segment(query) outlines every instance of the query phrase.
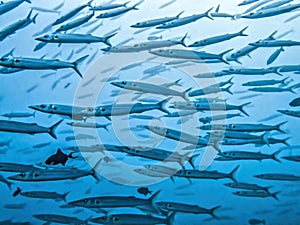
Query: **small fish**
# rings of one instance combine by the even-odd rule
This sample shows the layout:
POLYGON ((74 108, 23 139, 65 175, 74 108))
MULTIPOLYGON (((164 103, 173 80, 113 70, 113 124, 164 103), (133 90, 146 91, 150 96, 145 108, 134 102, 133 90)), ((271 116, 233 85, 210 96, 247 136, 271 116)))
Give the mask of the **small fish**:
POLYGON ((56 153, 57 154, 55 154, 51 156, 45 161, 46 165, 55 165, 60 164, 64 166, 69 158, 73 159, 78 158, 71 155, 75 152, 72 152, 68 155, 63 153, 59 148, 56 153))
POLYGON ((35 114, 35 112, 31 113, 17 112, 12 112, 10 113, 6 113, 1 115, 1 116, 9 118, 23 118, 32 117, 30 116, 35 117, 36 112, 35 114))
POLYGON ((265 220, 253 219, 251 219, 247 222, 251 225, 255 225, 264 224, 265 225, 265 220))
POLYGON ((280 54, 280 53, 284 51, 283 47, 280 47, 280 48, 275 51, 275 52, 271 54, 267 61, 267 65, 271 64, 272 63, 277 59, 280 54))
POLYGON ((71 192, 67 192, 63 194, 56 193, 56 192, 38 191, 32 191, 28 192, 20 192, 20 195, 30 198, 50 199, 52 199, 56 201, 60 201, 62 200, 66 202, 66 199, 67 195, 71 192))
POLYGON ((277 200, 279 200, 277 196, 277 194, 280 192, 271 193, 263 191, 236 191, 238 192, 233 192, 234 196, 235 195, 247 197, 259 197, 261 198, 272 197, 277 200))
POLYGON ((175 1, 176 3, 176 0, 172 0, 170 1, 166 3, 165 3, 158 8, 161 9, 162 9, 174 3, 175 1))
POLYGON ((57 223, 68 224, 88 224, 88 221, 91 219, 89 218, 86 220, 82 220, 75 217, 71 217, 62 215, 54 214, 33 214, 35 215, 31 215, 35 218, 47 222, 43 224, 57 223))
POLYGON ((29 93, 36 89, 38 86, 38 84, 32 86, 26 90, 26 93, 29 93))
POLYGON ((44 142, 46 143, 42 143, 31 146, 34 148, 42 148, 47 146, 51 144, 51 142, 44 142))
POLYGON ((140 187, 142 188, 138 188, 137 191, 137 192, 146 196, 149 194, 151 195, 152 193, 153 192, 148 189, 150 188, 144 187, 140 187))
POLYGON ((300 106, 300 97, 298 98, 297 98, 293 100, 288 104, 293 107, 300 106))

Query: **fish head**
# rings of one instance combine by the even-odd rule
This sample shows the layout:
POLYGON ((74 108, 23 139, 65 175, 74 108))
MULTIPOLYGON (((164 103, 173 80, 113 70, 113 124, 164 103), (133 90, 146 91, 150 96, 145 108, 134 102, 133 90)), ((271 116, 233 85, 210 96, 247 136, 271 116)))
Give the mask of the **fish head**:
POLYGON ((1 58, 0 59, 0 65, 5 66, 10 66, 14 65, 14 64, 19 62, 19 59, 15 59, 11 57, 3 57, 1 58))
POLYGON ((149 50, 149 53, 160 56, 168 57, 172 55, 173 55, 174 52, 170 49, 160 49, 158 50, 149 50))
POLYGON ((25 181, 31 179, 32 177, 36 177, 38 176, 37 174, 39 173, 31 171, 29 172, 23 172, 16 175, 11 176, 10 175, 7 179, 19 181, 25 181))
POLYGON ((237 183, 231 182, 229 183, 225 183, 224 185, 228 187, 236 187, 239 185, 237 183))
POLYGON ((91 199, 85 198, 83 199, 82 199, 74 201, 67 203, 68 205, 75 206, 84 207, 88 207, 90 205, 91 201, 91 199))
POLYGON ((139 28, 144 26, 148 23, 144 22, 139 22, 135 24, 130 26, 130 27, 135 28, 139 28))
MULTIPOLYGON (((40 41, 49 41, 54 40, 54 34, 45 34, 45 35, 35 38, 35 40, 40 41)), ((57 37, 57 34, 56 35, 57 37)))
POLYGON ((125 88, 131 85, 131 82, 127 81, 120 81, 118 82, 111 82, 111 84, 117 87, 124 88, 125 88))
POLYGON ((110 217, 105 215, 104 216, 90 219, 91 222, 95 223, 104 224, 108 224, 110 220, 110 217))
POLYGON ((198 128, 205 130, 210 130, 211 129, 211 125, 203 125, 198 128))
POLYGON ((163 127, 147 125, 143 126, 143 127, 155 133, 160 135, 164 135, 167 134, 167 128, 163 127))
POLYGON ((43 112, 55 112, 57 110, 57 106, 53 104, 42 104, 38 105, 32 105, 28 107, 31 108, 31 109, 43 112))
POLYGON ((46 221, 52 221, 53 220, 53 216, 50 214, 37 214, 33 215, 34 218, 46 221))

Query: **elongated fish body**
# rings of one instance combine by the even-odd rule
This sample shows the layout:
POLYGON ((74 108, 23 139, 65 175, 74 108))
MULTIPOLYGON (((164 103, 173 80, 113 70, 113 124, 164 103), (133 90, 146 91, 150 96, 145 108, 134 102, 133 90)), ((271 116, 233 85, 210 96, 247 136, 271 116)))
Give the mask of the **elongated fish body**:
POLYGON ((122 8, 109 11, 101 14, 96 17, 97 18, 107 18, 114 17, 120 15, 121 15, 132 10, 138 10, 138 8, 136 8, 137 4, 131 7, 126 7, 122 8))
POLYGON ((233 192, 234 196, 235 195, 246 197, 258 197, 262 198, 271 197, 276 198, 274 199, 278 200, 277 195, 280 192, 271 193, 263 191, 236 191, 238 192, 233 192))
POLYGON ((111 124, 110 123, 108 124, 103 124, 88 122, 71 122, 66 124, 76 127, 89 128, 102 128, 107 129, 107 126, 111 124))
POLYGON ((299 111, 291 110, 276 110, 279 112, 283 114, 284 114, 294 117, 298 117, 299 119, 300 115, 300 111, 298 110, 299 111))
POLYGON ((71 68, 77 72, 80 77, 82 77, 82 75, 78 69, 77 67, 79 63, 86 59, 89 56, 87 55, 73 62, 68 62, 56 60, 48 59, 31 58, 15 57, 11 57, 9 58, 5 57, 0 59, 0 65, 3 66, 13 68, 27 69, 34 70, 49 70, 47 69, 54 70, 66 68, 71 68))
POLYGON ((251 134, 246 132, 230 131, 226 130, 225 132, 221 131, 219 132, 222 133, 224 136, 224 138, 231 139, 243 139, 250 140, 248 139, 255 140, 262 139, 269 133, 266 133, 260 136, 258 135, 251 134))
POLYGON ((181 40, 171 39, 167 40, 163 40, 151 41, 139 43, 132 45, 117 46, 101 49, 104 51, 110 52, 121 53, 136 52, 145 51, 158 48, 169 47, 176 45, 181 45, 185 46, 185 45, 184 41, 187 35, 185 35, 181 40))
POLYGON ((234 113, 236 114, 227 114, 217 115, 206 117, 200 118, 199 121, 205 124, 207 123, 211 123, 212 121, 221 120, 229 119, 231 118, 243 116, 239 113, 234 113))
POLYGON ((223 58, 225 57, 223 56, 233 49, 228 50, 219 54, 216 54, 212 53, 188 50, 176 49, 160 49, 158 50, 150 50, 149 52, 152 54, 163 57, 172 58, 186 59, 197 60, 217 60, 227 63, 227 61, 223 58))
POLYGON ((270 56, 267 61, 267 65, 271 64, 272 63, 279 57, 280 53, 284 51, 283 47, 280 47, 280 48, 274 51, 270 56))
POLYGON ((47 113, 60 115, 65 116, 67 116, 71 118, 73 117, 76 118, 82 118, 88 116, 84 113, 81 112, 87 108, 83 107, 69 105, 51 104, 42 104, 40 105, 33 105, 29 106, 29 108, 42 112, 47 113))
POLYGON ((218 218, 214 215, 214 211, 221 207, 222 206, 217 206, 213 208, 209 209, 203 208, 197 205, 193 205, 175 202, 157 202, 156 204, 159 209, 160 210, 168 212, 170 211, 173 212, 179 212, 197 214, 209 214, 215 218, 218 218))
POLYGON ((281 84, 285 84, 285 81, 289 78, 284 78, 286 79, 278 80, 273 79, 269 80, 260 80, 247 82, 241 85, 244 86, 263 86, 270 85, 281 84))
POLYGON ((275 68, 276 70, 280 70, 280 72, 289 72, 300 71, 300 65, 282 65, 284 66, 280 66, 276 67, 278 66, 274 67, 270 67, 272 68, 275 68))
POLYGON ((199 142, 200 136, 188 134, 181 131, 174 130, 169 128, 160 127, 156 126, 142 126, 145 128, 159 135, 175 140, 193 144, 197 144, 199 142))
POLYGON ((248 183, 236 182, 238 183, 225 183, 224 185, 228 187, 233 188, 249 190, 260 191, 258 190, 269 192, 268 189, 271 187, 263 187, 256 184, 252 184, 248 183))
POLYGON ((151 27, 163 24, 179 18, 179 16, 184 12, 180 12, 179 14, 173 17, 168 17, 153 19, 140 22, 139 22, 135 24, 130 26, 130 27, 137 28, 142 28, 151 27))
POLYGON ((239 167, 238 165, 236 168, 229 173, 223 173, 216 171, 208 171, 190 170, 181 170, 177 172, 174 176, 187 178, 206 179, 213 179, 217 180, 220 179, 224 179, 228 178, 234 180, 232 181, 236 182, 235 177, 234 177, 239 167))
POLYGON ((36 40, 45 42, 50 43, 73 43, 71 44, 78 43, 93 43, 102 42, 108 45, 109 46, 111 46, 109 39, 115 35, 117 34, 115 33, 106 37, 98 37, 90 35, 82 34, 73 34, 75 33, 70 34, 64 33, 66 34, 60 33, 54 33, 52 34, 47 34, 41 37, 36 38, 36 40))
POLYGON ((0 74, 10 74, 22 71, 23 70, 19 68, 15 68, 3 67, 1 65, 0 70, 0 74))
MULTIPOLYGON (((223 138, 222 143, 222 145, 237 145, 235 146, 250 144, 255 144, 256 141, 260 141, 262 139, 237 139, 227 138, 223 138)), ((265 142, 262 143, 265 144, 265 142)))
POLYGON ((88 176, 92 176, 96 179, 95 171, 93 170, 89 170, 69 169, 45 169, 43 170, 36 170, 28 171, 15 175, 8 177, 8 179, 13 180, 27 182, 38 182, 51 181, 66 180, 71 179, 73 180, 82 177, 88 176))
POLYGON ((88 15, 82 17, 69 22, 69 23, 64 24, 55 31, 57 32, 66 31, 72 29, 76 27, 78 27, 83 24, 89 21, 94 15, 94 13, 92 13, 88 15))
POLYGON ((237 60, 241 57, 242 57, 246 55, 249 55, 250 53, 258 48, 257 46, 247 45, 249 46, 246 46, 237 51, 233 53, 227 57, 225 58, 229 61, 233 61, 240 62, 237 60))
POLYGON ((210 125, 206 125, 200 126, 200 129, 207 130, 212 130, 210 129, 219 130, 233 131, 246 132, 259 132, 276 130, 282 132, 284 132, 281 130, 281 126, 285 124, 287 122, 284 122, 277 125, 273 125, 257 124, 235 124, 217 125, 218 124, 210 125))
POLYGON ((99 106, 93 110, 94 111, 89 112, 89 110, 81 111, 85 113, 91 113, 91 116, 97 116, 95 117, 102 116, 112 116, 125 115, 135 113, 141 113, 146 111, 155 110, 159 110, 168 114, 170 114, 169 113, 165 107, 165 106, 168 102, 168 98, 156 104, 144 104, 140 103, 130 104, 121 104, 105 105, 99 106))
POLYGON ((258 0, 246 0, 241 3, 237 5, 239 6, 242 6, 254 3, 255 2, 260 1, 258 0))
POLYGON ((285 40, 261 40, 263 41, 253 42, 255 43, 250 43, 250 45, 258 47, 282 47, 287 46, 285 47, 295 46, 299 46, 300 44, 300 42, 299 41, 285 40))
POLYGON ((274 2, 265 6, 264 6, 257 10, 260 11, 261 11, 274 8, 281 6, 288 3, 292 2, 294 0, 283 0, 275 2, 274 2))
POLYGON ((137 91, 145 93, 150 93, 162 95, 167 96, 178 96, 183 98, 186 99, 186 92, 181 92, 159 85, 152 84, 140 82, 130 81, 121 81, 119 82, 111 82, 112 85, 125 89, 130 90, 137 91))
POLYGON ((55 131, 57 127, 62 121, 62 120, 56 123, 50 127, 44 127, 40 126, 35 123, 25 123, 21 122, 11 121, 0 120, 0 131, 16 133, 39 134, 37 133, 47 133, 56 139, 55 131))
POLYGON ((282 158, 286 159, 287 160, 296 162, 300 162, 300 156, 298 155, 294 156, 283 156, 282 158))
POLYGON ((88 7, 92 6, 90 5, 92 1, 89 1, 88 3, 77 7, 67 13, 61 17, 56 20, 53 24, 53 25, 57 25, 62 23, 73 17, 77 14, 82 10, 87 7, 88 7))
POLYGON ((271 180, 286 181, 296 181, 300 180, 300 176, 298 176, 291 174, 275 173, 266 173, 268 174, 263 174, 255 175, 254 177, 267 180, 271 180))
POLYGON ((198 74, 193 77, 197 78, 205 78, 220 77, 230 75, 232 74, 223 71, 219 71, 219 72, 210 73, 206 73, 198 74))
POLYGON ((40 168, 38 168, 33 165, 20 164, 14 163, 0 162, 0 171, 9 172, 24 172, 33 170, 37 170, 40 168))
POLYGON ((83 225, 87 224, 87 221, 84 221, 79 219, 75 217, 71 217, 62 215, 54 214, 35 214, 32 216, 39 220, 46 221, 48 224, 53 223, 67 224, 74 225, 83 225))
POLYGON ((243 33, 248 27, 246 27, 240 31, 236 33, 230 33, 213 37, 204 39, 203 40, 197 41, 187 47, 196 47, 205 46, 218 43, 229 40, 236 37, 241 36, 247 36, 247 35, 243 33))
POLYGON ((234 15, 228 14, 229 13, 224 13, 220 12, 220 3, 216 8, 215 12, 210 13, 210 16, 214 18, 214 17, 219 18, 230 18, 234 19, 234 15))
POLYGON ((174 103, 170 108, 183 109, 188 110, 207 111, 214 111, 233 110, 238 110, 248 116, 247 112, 245 111, 243 107, 252 103, 250 102, 240 105, 233 105, 225 103, 193 103, 187 102, 187 104, 176 102, 178 103, 174 103))
POLYGON ((141 168, 139 169, 134 169, 134 170, 136 173, 151 177, 166 178, 170 177, 171 176, 177 171, 173 171, 175 172, 171 174, 161 172, 159 171, 155 171, 145 168, 141 168))
POLYGON ((123 4, 112 4, 114 3, 109 4, 109 3, 96 6, 90 8, 90 10, 97 11, 107 10, 114 9, 122 7, 126 7, 126 5, 130 2, 127 2, 123 4))
POLYGON ((278 73, 278 71, 279 69, 275 67, 271 67, 269 68, 235 68, 237 69, 233 68, 223 70, 223 71, 231 74, 235 74, 252 75, 262 75, 272 73, 278 73))
POLYGON ((224 157, 230 158, 234 160, 257 160, 272 159, 276 161, 280 161, 277 159, 277 155, 281 152, 280 151, 276 152, 273 154, 264 154, 260 152, 239 151, 238 151, 229 151, 225 152, 221 152, 218 154, 224 157))
POLYGON ((178 18, 169 22, 168 22, 156 27, 158 29, 167 29, 182 26, 196 21, 204 17, 206 17, 212 19, 209 13, 214 8, 212 8, 207 11, 207 12, 200 14, 196 14, 189 16, 181 18, 178 18))
POLYGON ((0 15, 2 15, 17 7, 24 2, 32 3, 31 2, 30 0, 13 0, 11 1, 10 1, 0 4, 0 15))
POLYGON ((193 97, 203 95, 222 92, 227 92, 231 94, 232 94, 230 90, 231 85, 225 88, 224 87, 220 87, 220 85, 217 85, 213 86, 207 87, 200 89, 194 90, 189 92, 188 95, 189 97, 193 97))
POLYGON ((106 196, 96 197, 84 198, 79 200, 73 201, 68 203, 68 205, 77 206, 87 208, 113 208, 126 207, 147 206, 153 207, 154 202, 153 202, 157 196, 160 192, 159 190, 158 192, 154 193, 151 197, 147 199, 137 198, 133 196, 106 196))
POLYGON ((35 191, 25 192, 22 191, 20 194, 20 195, 31 198, 49 199, 57 200, 61 200, 66 201, 66 197, 69 192, 67 192, 64 194, 60 194, 56 192, 39 191, 35 191))
POLYGON ((35 21, 37 14, 32 18, 31 19, 31 15, 32 11, 30 11, 30 12, 26 18, 24 19, 19 20, 7 26, 2 29, 1 28, 0 35, 0 41, 2 41, 10 35, 14 33, 18 30, 24 28, 30 24, 33 23, 35 23, 35 21))
POLYGON ((300 4, 292 4, 282 7, 277 7, 266 10, 259 11, 252 13, 244 15, 241 16, 241 18, 253 19, 269 17, 275 16, 292 11, 299 8, 300 6, 300 4))
POLYGON ((142 225, 140 224, 147 225, 166 224, 170 224, 169 219, 167 218, 153 217, 155 216, 136 214, 114 214, 112 215, 105 216, 94 218, 93 218, 89 221, 100 224, 120 225, 142 225))
POLYGON ((295 93, 293 89, 290 87, 286 88, 278 87, 255 87, 257 88, 252 88, 248 89, 248 90, 256 92, 290 92, 295 93))
POLYGON ((30 116, 35 117, 35 113, 15 112, 11 112, 13 113, 6 113, 1 115, 1 116, 9 118, 23 118, 30 117, 32 117, 30 116))

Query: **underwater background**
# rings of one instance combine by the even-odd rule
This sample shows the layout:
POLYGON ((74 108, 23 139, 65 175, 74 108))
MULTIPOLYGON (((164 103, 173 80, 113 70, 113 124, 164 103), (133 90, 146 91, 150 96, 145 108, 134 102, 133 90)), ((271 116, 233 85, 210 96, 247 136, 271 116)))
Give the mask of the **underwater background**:
MULTIPOLYGON (((217 150, 203 148, 195 150, 198 155, 195 160, 196 170, 200 163, 205 170, 228 173, 239 165, 235 178, 238 182, 253 183, 270 188, 271 193, 279 192, 276 199, 272 197, 263 198, 238 196, 232 193, 239 190, 227 187, 223 184, 233 181, 229 179, 191 179, 191 183, 186 179, 174 176, 174 183, 169 177, 152 179, 130 172, 108 165, 112 160, 120 161, 133 167, 151 164, 155 165, 156 161, 139 157, 131 157, 121 153, 112 153, 105 157, 100 153, 81 153, 79 147, 74 154, 79 157, 73 159, 69 158, 65 166, 59 165, 59 169, 67 166, 90 171, 100 158, 99 170, 100 182, 91 175, 70 180, 35 182, 12 181, 11 189, 4 183, 0 182, 1 196, 1 206, 0 220, 5 224, 15 224, 11 222, 29 222, 29 224, 42 224, 46 222, 33 217, 34 214, 54 214, 76 217, 82 220, 102 216, 103 212, 81 207, 61 207, 69 202, 89 197, 102 196, 134 196, 138 198, 149 198, 151 194, 145 196, 137 191, 140 187, 148 187, 152 192, 161 191, 155 200, 198 205, 207 209, 220 206, 215 212, 217 219, 208 214, 176 213, 173 224, 287 224, 300 224, 299 199, 299 181, 266 180, 253 177, 259 174, 276 173, 300 175, 298 162, 287 160, 281 157, 299 155, 299 118, 282 114, 276 110, 299 110, 293 107, 288 104, 299 95, 299 90, 279 92, 253 92, 241 84, 250 81, 288 78, 287 86, 299 84, 299 71, 273 73, 248 75, 232 74, 223 77, 211 78, 195 78, 194 75, 210 72, 215 72, 233 68, 263 68, 287 65, 299 65, 299 46, 283 47, 285 48, 271 65, 267 65, 268 58, 277 48, 259 48, 239 59, 240 63, 232 61, 226 63, 208 63, 200 64, 191 62, 191 70, 175 65, 158 73, 150 74, 150 81, 158 85, 164 82, 174 82, 179 79, 181 86, 175 86, 176 90, 198 89, 214 83, 224 82, 233 77, 231 90, 232 94, 223 91, 217 95, 231 104, 238 105, 250 102, 244 109, 249 116, 244 115, 221 121, 226 124, 233 123, 245 123, 275 125, 286 122, 281 128, 284 132, 272 131, 269 136, 280 140, 287 139, 287 143, 270 144, 220 145, 221 152, 238 151, 261 152, 269 155, 281 149, 278 157, 281 163, 271 159, 261 160, 242 160, 220 161, 215 160, 201 161, 205 151, 215 152, 210 157, 217 158, 217 150), (69 192, 65 202, 48 199, 30 198, 20 195, 12 196, 17 187, 24 191, 45 191, 63 193, 69 192)), ((154 56, 149 53, 111 53, 100 50, 109 47, 103 43, 81 44, 59 44, 49 43, 40 50, 34 51, 35 46, 40 42, 34 38, 56 31, 53 27, 41 31, 61 16, 85 2, 74 0, 65 0, 58 13, 33 9, 33 15, 37 14, 36 21, 10 35, 1 42, 1 55, 5 55, 14 49, 13 56, 35 58, 55 59, 72 62, 83 56, 89 55, 79 66, 83 79, 70 68, 59 70, 24 70, 10 74, 1 74, 0 114, 18 112, 35 113, 34 116, 22 118, 9 118, 1 116, 1 120, 5 120, 34 123, 47 127, 51 126, 60 120, 65 119, 56 129, 57 140, 46 134, 28 134, 0 132, 0 151, 1 163, 6 162, 41 166, 50 155, 56 154, 58 147, 67 155, 79 146, 90 146, 98 144, 151 146, 171 151, 190 145, 166 138, 158 138, 151 131, 134 129, 137 126, 151 124, 151 119, 147 119, 113 116, 109 118, 98 118, 90 120, 102 124, 112 124, 106 130, 102 128, 89 132, 85 129, 75 128, 65 123, 71 122, 72 118, 35 111, 28 106, 43 104, 58 104, 91 107, 97 105, 114 103, 117 99, 110 94, 117 91, 118 103, 136 103, 140 100, 132 100, 132 93, 118 94, 121 89, 109 84, 113 80, 138 80, 145 76, 144 70, 175 59, 148 59, 154 56), (122 60, 131 64, 135 62, 146 62, 138 66, 120 72, 121 68, 127 66, 122 60), (132 128, 131 132, 123 128, 122 121, 132 128), (80 89, 86 82, 88 89, 80 89), (79 139, 78 134, 87 134, 79 139), (100 137, 89 137, 95 134, 100 137)), ((189 45, 198 40, 223 34, 237 32, 248 26, 244 33, 248 35, 234 38, 230 40, 198 48, 179 46, 167 47, 203 51, 218 54, 230 49, 234 52, 277 31, 275 37, 288 32, 282 37, 277 39, 300 41, 299 28, 299 17, 287 22, 284 21, 300 12, 296 10, 271 17, 251 19, 237 17, 231 18, 202 18, 194 22, 175 28, 159 30, 154 27, 137 32, 140 28, 129 27, 140 21, 176 15, 184 10, 180 17, 203 13, 213 7, 212 12, 220 5, 220 11, 233 15, 241 14, 252 5, 238 6, 240 1, 177 0, 173 1, 144 0, 137 5, 138 10, 131 10, 120 16, 102 19, 95 17, 102 12, 95 11, 95 15, 90 21, 67 32, 86 34, 103 37, 110 33, 117 33, 110 40, 112 46, 133 44, 150 41, 147 37, 154 36, 159 40, 180 39, 187 33, 185 42, 189 45), (169 2, 166 7, 160 7, 169 2)), ((20 19, 26 18, 33 6, 51 10, 63 2, 59 0, 48 1, 40 0, 32 0, 32 4, 25 2, 1 16, 0 29, 20 19)), ((204 136, 207 131, 195 128, 203 125, 198 118, 212 115, 208 111, 198 111, 188 122, 175 118, 165 118, 161 119, 168 128, 179 130, 196 135, 204 136)), ((107 214, 128 213, 146 214, 135 207, 109 209, 107 214)), ((159 102, 167 97, 148 93, 148 103, 159 102)), ((154 110, 141 114, 155 117, 161 117, 165 112, 154 110)), ((85 8, 73 18, 89 14, 89 9, 85 8)), ((1 175, 5 178, 18 173, 0 171, 1 175)), ((94 0, 91 5, 100 5, 105 2, 94 0)), ((180 169, 176 163, 171 163, 167 166, 180 169)), ((139 1, 129 1, 128 6, 134 6, 139 1)), ((181 98, 177 97, 168 101, 185 101, 181 98)), ((300 4, 295 0, 286 4, 300 4)), ((264 1, 268 4, 281 1, 264 1)), ((185 169, 193 169, 187 163, 185 169)))

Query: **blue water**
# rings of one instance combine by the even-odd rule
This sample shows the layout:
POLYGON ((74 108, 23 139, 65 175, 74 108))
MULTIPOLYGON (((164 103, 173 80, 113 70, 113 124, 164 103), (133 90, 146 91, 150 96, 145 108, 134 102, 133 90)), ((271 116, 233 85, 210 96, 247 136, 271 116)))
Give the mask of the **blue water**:
MULTIPOLYGON (((121 153, 113 153, 107 157, 112 161, 119 161, 122 165, 115 166, 103 161, 97 169, 101 178, 98 182, 91 176, 65 181, 27 182, 14 181, 11 191, 4 183, 0 183, 1 195, 0 221, 11 219, 15 222, 30 222, 30 224, 44 224, 31 215, 49 213, 76 217, 84 220, 90 217, 99 217, 101 213, 82 208, 59 208, 66 203, 45 199, 37 199, 21 196, 11 197, 17 186, 23 191, 54 191, 60 193, 71 192, 67 197, 67 202, 87 197, 100 196, 133 196, 141 198, 147 198, 137 192, 138 187, 146 186, 153 191, 162 190, 156 201, 172 201, 210 208, 221 205, 215 213, 220 220, 213 219, 210 215, 201 215, 177 213, 173 224, 248 224, 249 219, 264 219, 267 224, 298 224, 300 219, 299 202, 299 181, 275 181, 258 179, 252 176, 263 173, 282 173, 299 175, 298 163, 281 159, 281 164, 271 159, 260 161, 202 161, 201 165, 207 170, 216 170, 227 173, 240 164, 236 177, 239 182, 255 183, 264 186, 272 186, 271 193, 279 191, 279 201, 272 198, 256 198, 236 196, 231 193, 239 190, 223 186, 232 180, 226 179, 216 180, 192 179, 192 185, 187 179, 175 177, 175 184, 169 179, 154 179, 131 172, 133 167, 139 168, 143 165, 156 164, 156 161, 127 156, 121 153), (7 207, 11 204, 15 204, 11 210, 7 207)), ((137 80, 143 78, 145 69, 173 60, 159 57, 149 61, 150 53, 114 54, 103 54, 101 49, 108 47, 102 43, 88 44, 82 52, 75 53, 86 44, 48 44, 39 51, 32 51, 39 42, 34 39, 34 35, 82 2, 77 0, 71 1, 66 0, 60 14, 42 12, 38 12, 36 23, 18 31, 1 42, 1 55, 5 54, 14 48, 13 56, 51 59, 56 58, 65 61, 73 61, 85 55, 97 55, 90 63, 86 63, 89 59, 80 64, 79 69, 84 75, 83 80, 71 69, 39 71, 27 70, 7 75, 1 75, 0 114, 15 112, 34 112, 27 106, 50 103, 92 107, 96 105, 117 103, 133 103, 131 91, 112 98, 111 93, 120 89, 102 81, 110 77, 115 77, 120 80, 137 80), (124 63, 146 62, 142 65, 123 71, 118 71, 128 63, 124 63), (93 78, 92 82, 83 89, 82 85, 93 78), (44 78, 43 75, 54 73, 44 78)), ((11 120, 29 123, 35 123, 47 127, 63 118, 64 122, 56 130, 57 140, 46 134, 37 134, 33 135, 1 132, 0 141, 12 140, 9 146, 2 146, 0 150, 1 162, 9 162, 27 164, 36 164, 43 163, 60 148, 66 153, 70 152, 67 148, 73 146, 89 146, 103 143, 115 145, 137 145, 160 148, 171 151, 189 145, 155 135, 147 130, 135 130, 136 125, 163 124, 158 121, 132 119, 128 120, 128 116, 96 119, 99 124, 113 123, 107 130, 101 129, 90 131, 83 129, 74 129, 66 124, 71 118, 37 112, 35 117, 15 118, 11 120), (65 138, 82 133, 99 136, 95 139, 87 139, 67 142, 65 138), (33 148, 34 144, 51 143, 43 148, 33 148), (127 131, 128 126, 133 130, 127 131)), ((248 102, 252 104, 244 108, 250 116, 238 117, 222 122, 233 123, 262 123, 274 125, 287 121, 283 128, 285 134, 273 131, 270 136, 281 139, 289 138, 288 143, 292 148, 282 144, 258 146, 252 144, 237 146, 221 146, 221 151, 238 150, 260 152, 270 154, 282 149, 279 158, 283 156, 298 155, 299 118, 283 115, 275 110, 282 109, 291 109, 288 103, 298 96, 298 88, 295 92, 267 93, 241 100, 245 96, 255 94, 240 84, 261 79, 282 79, 286 77, 293 79, 292 84, 297 84, 300 80, 297 74, 283 72, 283 78, 275 74, 242 76, 234 75, 233 95, 224 92, 220 95, 231 104, 239 105, 248 102)), ((179 38, 188 33, 187 43, 189 44, 207 37, 236 32, 247 26, 246 37, 239 37, 220 43, 203 47, 198 50, 219 53, 232 48, 237 50, 252 42, 268 37, 273 31, 278 30, 277 36, 292 29, 294 31, 280 39, 300 41, 299 18, 287 23, 283 21, 300 12, 291 12, 286 14, 260 19, 244 19, 216 18, 212 20, 205 18, 178 28, 168 29, 156 35, 162 35, 163 39, 179 38)), ((102 36, 120 27, 116 36, 110 40, 113 46, 129 38, 134 37, 127 45, 146 41, 155 28, 151 28, 134 35, 137 30, 129 26, 140 21, 168 16, 174 16, 184 10, 182 17, 205 12, 210 8, 221 4, 220 12, 238 15, 251 6, 237 6, 237 1, 224 0, 214 1, 178 0, 163 9, 158 8, 168 1, 145 0, 138 6, 139 10, 130 11, 118 18, 98 19, 93 16, 94 23, 86 27, 83 25, 69 32, 85 34, 92 28, 103 22, 91 35, 102 36)), ((197 73, 214 72, 230 68, 265 68, 268 57, 278 48, 260 48, 250 53, 251 57, 245 56, 241 58, 241 65, 231 61, 229 66, 223 63, 209 64, 193 64, 190 69, 175 66, 143 81, 158 84, 173 82, 180 78, 182 87, 173 87, 182 91, 189 88, 198 89, 214 83, 228 80, 231 76, 222 77, 215 80, 193 78, 197 73)), ((24 3, 0 17, 0 29, 17 20, 25 18, 33 6, 51 9, 62 1, 41 1, 33 0, 32 4, 24 3)), ((166 127, 190 133, 194 135, 205 135, 205 131, 199 131, 196 127, 201 125, 198 119, 205 116, 210 116, 209 112, 199 112, 186 123, 178 124, 178 118, 165 118, 161 119, 166 127)), ((90 170, 103 155, 99 153, 77 153, 78 159, 69 159, 66 166, 90 170)), ((298 46, 287 47, 270 66, 293 65, 299 64, 298 46)), ((125 213, 144 213, 136 208, 109 209, 108 214, 125 213)), ((196 161, 197 167, 206 150, 215 158, 216 152, 210 148, 202 148, 196 161)), ((160 101, 166 97, 150 94, 139 97, 160 101)), ((141 114, 158 117, 165 114, 155 110, 141 114)), ((16 173, 1 172, 1 176, 8 177, 16 173)), ((172 163, 167 166, 178 168, 178 164, 172 163)), ((85 8, 78 17, 88 13, 85 8)), ((169 101, 184 101, 180 97, 169 101)), ((96 1, 92 4, 99 5, 103 1, 96 1)), ((172 47, 183 49, 182 45, 172 47)), ((133 1, 128 4, 133 5, 138 1, 133 1)), ((294 0, 291 4, 300 4, 294 0)), ((9 120, 2 116, 0 120, 9 120)), ((186 168, 192 169, 187 163, 186 168)))

